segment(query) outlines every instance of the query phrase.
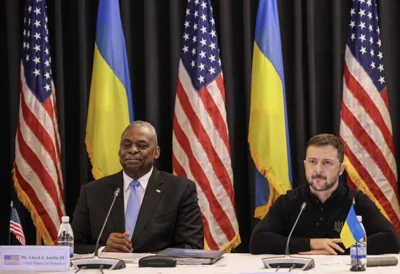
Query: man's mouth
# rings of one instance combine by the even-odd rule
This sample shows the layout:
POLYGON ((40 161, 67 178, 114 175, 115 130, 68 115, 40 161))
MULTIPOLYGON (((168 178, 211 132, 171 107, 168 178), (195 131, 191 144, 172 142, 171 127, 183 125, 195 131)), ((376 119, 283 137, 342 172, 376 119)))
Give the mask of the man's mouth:
POLYGON ((132 163, 136 163, 141 161, 141 159, 126 159, 125 162, 132 163))
POLYGON ((312 177, 312 180, 322 180, 326 181, 326 178, 324 177, 312 177))

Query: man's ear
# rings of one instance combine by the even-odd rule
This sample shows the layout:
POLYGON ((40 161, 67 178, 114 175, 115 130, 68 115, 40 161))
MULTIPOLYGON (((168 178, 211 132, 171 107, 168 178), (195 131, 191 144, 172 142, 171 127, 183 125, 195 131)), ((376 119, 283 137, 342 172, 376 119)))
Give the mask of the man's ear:
POLYGON ((340 165, 340 170, 339 175, 342 175, 345 169, 345 165, 346 164, 342 163, 340 165))
POLYGON ((157 159, 160 157, 160 148, 158 145, 155 149, 155 154, 154 158, 157 159))

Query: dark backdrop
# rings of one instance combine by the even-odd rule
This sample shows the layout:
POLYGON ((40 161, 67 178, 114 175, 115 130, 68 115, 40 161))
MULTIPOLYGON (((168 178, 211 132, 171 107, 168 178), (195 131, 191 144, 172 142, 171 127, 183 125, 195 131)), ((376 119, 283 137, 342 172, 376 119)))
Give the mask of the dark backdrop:
MULTIPOLYGON (((304 182, 303 164, 304 148, 309 137, 317 133, 328 132, 338 134, 339 130, 343 59, 351 0, 278 0, 280 18, 293 169, 294 187, 304 182)), ((126 41, 134 102, 135 118, 150 121, 158 131, 162 155, 156 164, 161 170, 172 171, 172 122, 181 36, 187 0, 121 0, 121 13, 126 41)), ((58 104, 59 124, 62 144, 66 210, 68 215, 72 215, 81 185, 91 180, 90 167, 84 141, 87 107, 92 67, 98 0, 47 0, 53 72, 58 104)), ((252 54, 254 31, 258 0, 212 0, 220 47, 226 90, 227 112, 233 164, 235 195, 242 243, 235 251, 248 252, 248 240, 255 222, 253 218, 254 202, 254 186, 251 181, 252 168, 249 158, 247 142, 252 54)), ((13 199, 20 213, 28 244, 35 244, 35 231, 29 214, 16 200, 11 175, 14 153, 14 142, 18 109, 19 84, 20 47, 24 0, 4 0, 0 4, 0 89, 2 94, 0 104, 2 132, 0 176, 1 180, 0 203, 1 213, 0 244, 8 244, 9 201, 13 199)), ((398 156, 400 147, 399 135, 400 123, 398 106, 400 86, 400 37, 400 0, 386 0, 378 2, 385 67, 396 151, 398 156)))

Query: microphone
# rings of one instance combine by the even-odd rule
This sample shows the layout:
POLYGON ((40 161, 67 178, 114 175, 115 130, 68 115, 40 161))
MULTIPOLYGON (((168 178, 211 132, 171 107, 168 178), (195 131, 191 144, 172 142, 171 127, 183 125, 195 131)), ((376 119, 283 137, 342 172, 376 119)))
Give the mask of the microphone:
POLYGON ((301 206, 301 208, 296 220, 288 236, 286 244, 285 255, 290 255, 289 252, 289 243, 293 232, 297 224, 299 219, 307 204, 305 203, 307 202, 303 202, 301 206))
POLYGON ((284 256, 276 257, 262 258, 263 263, 266 268, 276 268, 277 270, 280 268, 291 268, 289 269, 297 268, 301 270, 307 270, 312 268, 316 265, 312 258, 300 257, 290 256, 289 249, 289 245, 292 234, 297 224, 302 213, 306 207, 306 202, 303 202, 301 206, 300 211, 292 228, 288 236, 286 243, 285 254, 284 256))
POLYGON ((95 251, 94 256, 98 257, 99 242, 106 224, 108 220, 110 214, 116 199, 118 197, 120 190, 119 186, 118 188, 115 189, 114 193, 114 197, 112 203, 106 216, 106 218, 104 222, 96 242, 95 251))
POLYGON ((126 266, 123 260, 121 260, 112 258, 98 257, 99 242, 108 219, 115 202, 120 192, 120 188, 119 187, 114 190, 114 197, 100 232, 97 240, 93 257, 89 258, 81 258, 71 259, 71 264, 75 266, 76 268, 81 269, 110 269, 112 270, 125 268, 126 266))

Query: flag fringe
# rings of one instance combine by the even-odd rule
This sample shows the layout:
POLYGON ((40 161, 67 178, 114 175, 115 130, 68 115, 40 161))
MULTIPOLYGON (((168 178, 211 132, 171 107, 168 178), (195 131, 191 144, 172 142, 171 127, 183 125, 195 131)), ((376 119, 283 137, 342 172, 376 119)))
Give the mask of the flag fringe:
POLYGON ((272 185, 275 190, 279 195, 284 194, 284 191, 281 185, 281 183, 273 174, 271 170, 263 165, 257 154, 254 149, 252 144, 249 139, 250 153, 252 158, 258 171, 267 179, 269 184, 272 185))
POLYGON ((14 183, 14 187, 16 191, 18 198, 21 202, 27 209, 30 213, 34 224, 39 234, 42 238, 44 242, 45 245, 55 245, 55 243, 51 237, 42 219, 38 213, 37 213, 36 209, 26 193, 22 188, 16 176, 15 171, 16 167, 14 163, 14 167, 12 171, 13 176, 12 176, 14 183))
POLYGON ((267 205, 260 207, 256 208, 255 213, 255 218, 259 218, 256 216, 265 216, 270 207, 274 201, 275 200, 273 196, 276 196, 276 198, 285 193, 284 189, 282 187, 281 183, 275 176, 269 168, 265 167, 255 151, 249 137, 249 141, 250 153, 252 158, 257 169, 267 180, 269 184, 270 188, 270 197, 269 197, 267 205), (275 191, 275 195, 271 195, 275 191))
POLYGON ((268 212, 274 201, 275 191, 274 189, 270 187, 270 195, 269 195, 267 204, 260 206, 256 207, 255 211, 254 218, 261 219, 263 219, 268 212))
POLYGON ((93 151, 92 147, 89 142, 87 136, 85 136, 85 142, 87 150, 88 155, 92 166, 92 174, 93 176, 96 180, 101 178, 104 177, 103 173, 97 168, 94 162, 93 157, 93 151))
MULTIPOLYGON (((241 239, 239 233, 237 233, 232 240, 227 243, 219 249, 227 253, 231 253, 231 251, 235 248, 241 243, 241 239)), ((210 250, 209 246, 206 241, 205 239, 204 242, 204 249, 206 250, 210 250)))
POLYGON ((233 249, 238 246, 241 242, 241 239, 239 233, 237 233, 233 239, 229 242, 220 248, 220 250, 222 250, 226 252, 227 253, 231 253, 232 249, 233 249))
POLYGON ((345 168, 348 176, 349 176, 352 181, 357 187, 360 190, 372 200, 376 205, 384 216, 390 221, 390 219, 382 206, 372 193, 361 177, 357 171, 346 156, 344 156, 344 160, 343 163, 345 164, 345 168))

